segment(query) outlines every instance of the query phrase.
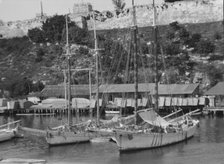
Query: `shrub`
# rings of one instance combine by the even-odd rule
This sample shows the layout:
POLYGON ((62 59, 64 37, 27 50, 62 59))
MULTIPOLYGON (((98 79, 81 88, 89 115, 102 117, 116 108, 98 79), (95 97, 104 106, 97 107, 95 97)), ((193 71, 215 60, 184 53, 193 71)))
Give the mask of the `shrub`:
POLYGON ((37 62, 41 62, 43 59, 43 57, 45 54, 44 50, 40 48, 40 49, 37 50, 36 57, 35 61, 37 62))
POLYGON ((197 44, 201 39, 201 34, 197 33, 193 34, 192 35, 187 43, 188 46, 190 47, 194 47, 195 48, 197 44))
POLYGON ((43 24, 42 28, 46 37, 47 40, 51 42, 61 42, 63 29, 65 28, 65 17, 61 15, 56 15, 52 17, 47 19, 45 23, 43 24))
POLYGON ((204 54, 208 54, 214 52, 215 48, 215 46, 211 41, 207 40, 203 40, 205 39, 201 40, 196 44, 195 51, 198 53, 204 54))
POLYGON ((38 28, 33 28, 35 29, 28 30, 28 36, 33 42, 37 43, 41 43, 45 42, 44 32, 40 29, 38 28))
POLYGON ((222 38, 222 36, 218 33, 220 32, 216 32, 214 35, 214 39, 217 40, 223 39, 222 38))

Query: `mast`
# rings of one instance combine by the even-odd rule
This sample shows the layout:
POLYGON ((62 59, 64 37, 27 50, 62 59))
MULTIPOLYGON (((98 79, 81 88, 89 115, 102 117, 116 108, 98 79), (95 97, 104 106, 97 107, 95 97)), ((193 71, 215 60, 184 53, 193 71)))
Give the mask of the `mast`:
POLYGON ((68 19, 66 14, 66 53, 67 59, 68 75, 68 123, 70 127, 73 123, 72 124, 71 105, 71 72, 70 63, 70 59, 71 55, 69 50, 68 35, 68 19))
POLYGON ((97 111, 97 118, 96 122, 97 120, 97 125, 99 125, 99 73, 98 75, 99 70, 99 66, 98 61, 99 63, 98 59, 99 61, 98 56, 98 45, 96 31, 95 17, 94 10, 93 12, 93 16, 94 32, 94 37, 95 49, 96 65, 96 95, 97 111))
POLYGON ((42 0, 41 3, 41 19, 43 19, 44 13, 43 14, 43 9, 42 0))
POLYGON ((65 96, 65 107, 67 108, 68 107, 67 96, 68 95, 67 92, 67 81, 66 70, 63 70, 64 78, 64 82, 65 96))
POLYGON ((138 99, 138 72, 137 57, 138 50, 137 49, 137 30, 138 30, 137 28, 136 13, 134 2, 134 0, 132 0, 133 16, 133 25, 132 29, 133 33, 134 45, 134 78, 135 94, 134 92, 135 104, 134 110, 135 112, 135 125, 137 122, 137 115, 138 99))
POLYGON ((155 57, 155 110, 157 113, 159 109, 158 106, 158 61, 157 46, 157 32, 156 17, 156 13, 155 0, 153 0, 153 38, 154 42, 153 47, 153 53, 155 57))

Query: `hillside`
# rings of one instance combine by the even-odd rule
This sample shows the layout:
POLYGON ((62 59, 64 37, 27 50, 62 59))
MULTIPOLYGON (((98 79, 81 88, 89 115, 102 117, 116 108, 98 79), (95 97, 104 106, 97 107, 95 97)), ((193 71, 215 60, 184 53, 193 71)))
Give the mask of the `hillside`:
MULTIPOLYGON (((220 1, 216 0, 204 1, 198 0, 196 1, 168 3, 170 4, 162 10, 158 6, 159 16, 159 24, 158 28, 159 34, 159 41, 162 46, 158 48, 160 58, 165 54, 166 67, 164 70, 162 59, 159 64, 160 68, 161 83, 166 81, 164 74, 172 77, 169 82, 182 83, 201 82, 203 89, 205 89, 224 79, 224 45, 224 32, 223 23, 220 14, 220 1), (209 11, 207 15, 202 12, 207 6, 209 11), (189 4, 193 4, 193 10, 189 9, 189 4), (166 17, 168 11, 173 14, 166 17), (201 19, 197 20, 198 12, 201 19), (215 12, 215 16, 210 14, 215 12), (189 10, 189 14, 185 12, 189 10), (178 20, 178 22, 172 20, 178 20)), ((22 30, 20 37, 4 39, 0 39, 0 89, 9 87, 12 89, 21 81, 27 83, 26 79, 28 79, 33 83, 40 81, 46 84, 62 84, 64 79, 63 70, 67 68, 65 52, 65 30, 64 28, 65 20, 64 16, 59 16, 55 15, 41 27, 40 20, 36 25, 36 21, 26 22, 29 26, 23 24, 23 22, 19 22, 24 29, 39 27, 31 32, 29 37, 23 36, 22 30), (53 33, 52 27, 56 29, 53 33)), ((100 64, 101 82, 120 83, 124 82, 126 78, 125 72, 129 54, 133 51, 131 47, 131 30, 130 26, 131 16, 131 11, 123 13, 117 17, 113 17, 97 23, 97 32, 99 43, 99 47, 103 49, 101 53, 100 64)), ((71 60, 72 69, 81 68, 92 68, 92 81, 94 84, 95 78, 95 60, 93 48, 93 31, 89 30, 81 29, 72 21, 69 25, 69 37, 71 44, 72 62, 71 60)), ((147 45, 153 39, 153 29, 151 26, 151 19, 145 19, 152 10, 146 6, 137 6, 138 26, 139 50, 141 53, 139 60, 139 82, 147 81, 152 83, 154 79, 152 70, 154 65, 153 61, 152 48, 147 45), (144 76, 146 72, 148 77, 144 76)), ((73 70, 72 77, 72 83, 77 83, 84 84, 88 83, 88 72, 84 71, 78 72, 73 70)), ((9 31, 11 37, 14 33, 9 31)), ((130 82, 134 78, 130 76, 130 82)), ((131 58, 130 64, 134 61, 131 58)), ((92 24, 89 24, 90 29, 92 24)), ((16 87, 21 89, 21 86, 16 87)), ((29 90, 33 88, 28 87, 29 90)), ((6 27, 5 31, 8 31, 6 27)))
MULTIPOLYGON (((35 44, 30 41, 26 36, 22 38, 4 39, 0 40, 0 78, 0 88, 6 89, 11 86, 15 85, 24 79, 29 79, 34 83, 41 82, 44 84, 58 84, 63 83, 64 76, 62 71, 67 68, 67 64, 65 53, 65 48, 64 44, 49 44, 51 43, 43 44, 35 44)), ((93 61, 92 53, 90 49, 84 46, 78 47, 78 51, 76 46, 71 46, 71 53, 74 54, 70 64, 77 66, 72 68, 87 67, 92 67, 93 61)), ((84 73, 80 78, 86 77, 86 75, 88 79, 88 71, 85 75, 85 71, 84 73)), ((82 83, 87 83, 82 79, 78 79, 82 83)))
MULTIPOLYGON (((5 39, 0 40, 0 59, 1 63, 0 70, 0 76, 3 77, 12 78, 14 74, 17 77, 28 77, 35 81, 40 80, 46 83, 51 84, 55 84, 59 82, 63 82, 63 78, 62 69, 66 68, 65 62, 65 55, 64 44, 35 44, 31 42, 27 37, 22 37, 24 38, 5 39)), ((221 54, 223 51, 223 33, 223 27, 221 22, 212 22, 214 23, 192 24, 188 24, 182 25, 192 33, 200 33, 203 37, 211 39, 216 45, 215 52, 221 54), (221 35, 222 39, 216 42, 214 38, 215 32, 221 35)), ((118 41, 125 44, 125 41, 130 40, 130 29, 114 29, 112 30, 104 30, 98 31, 98 35, 103 36, 106 38, 111 38, 115 41, 118 41)), ((90 63, 94 68, 94 63, 93 52, 88 49, 88 53, 83 56, 78 54, 75 58, 76 62, 77 63, 73 63, 73 68, 88 67, 90 63)), ((144 40, 152 40, 152 27, 145 27, 143 28, 139 28, 139 36, 144 40)), ((159 33, 162 39, 163 37, 164 39, 168 26, 159 26, 159 33)), ((88 80, 83 80, 84 83, 88 82, 88 80)), ((90 34, 93 35, 92 31, 90 34)))

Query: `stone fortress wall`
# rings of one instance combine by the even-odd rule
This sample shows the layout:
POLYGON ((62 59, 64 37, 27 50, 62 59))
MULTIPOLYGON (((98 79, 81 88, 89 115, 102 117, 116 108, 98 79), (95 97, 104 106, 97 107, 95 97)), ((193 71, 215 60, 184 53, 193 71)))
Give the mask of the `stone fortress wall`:
MULTIPOLYGON (((157 16, 157 25, 166 25, 172 22, 177 21, 182 24, 187 23, 203 23, 210 22, 223 21, 223 0, 184 0, 171 3, 166 3, 161 0, 156 4, 157 16)), ((126 8, 122 13, 118 14, 114 11, 94 12, 97 20, 96 23, 96 27, 98 30, 120 28, 127 28, 132 26, 132 8, 126 8)), ((36 27, 40 28, 42 26, 43 20, 37 16, 36 18, 22 21, 8 22, 3 25, 0 25, 0 37, 6 38, 11 37, 22 36, 27 35, 28 30, 36 27)), ((92 12, 92 5, 89 3, 75 3, 73 7, 73 11, 70 15, 71 20, 76 22, 81 28, 87 28, 91 31, 93 28, 93 21, 91 21, 90 16, 92 12)), ((152 4, 147 5, 142 5, 136 6, 136 10, 137 24, 140 27, 144 27, 151 26, 153 21, 153 15, 152 4)), ((44 19, 47 19, 46 15, 44 19)))
MULTIPOLYGON (((177 21, 182 24, 187 23, 197 23, 214 22, 223 20, 223 0, 187 0, 183 1, 179 1, 172 3, 162 3, 156 5, 157 15, 157 25, 166 25, 175 21, 177 21)), ((114 16, 113 17, 102 22, 97 20, 96 25, 96 29, 103 29, 124 28, 131 27, 132 23, 132 8, 127 8, 124 12, 114 16)), ((148 5, 144 5, 136 6, 136 10, 137 24, 140 27, 151 26, 153 21, 153 15, 152 4, 148 5)), ((89 21, 88 24, 89 29, 93 29, 92 21, 89 21)))

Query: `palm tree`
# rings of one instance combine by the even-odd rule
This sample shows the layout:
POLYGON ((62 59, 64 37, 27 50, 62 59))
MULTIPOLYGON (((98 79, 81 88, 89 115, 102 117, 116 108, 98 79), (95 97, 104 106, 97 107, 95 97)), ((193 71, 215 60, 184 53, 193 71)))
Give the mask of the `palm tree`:
POLYGON ((124 1, 125 0, 112 0, 113 3, 116 11, 118 12, 122 12, 126 4, 124 1))

